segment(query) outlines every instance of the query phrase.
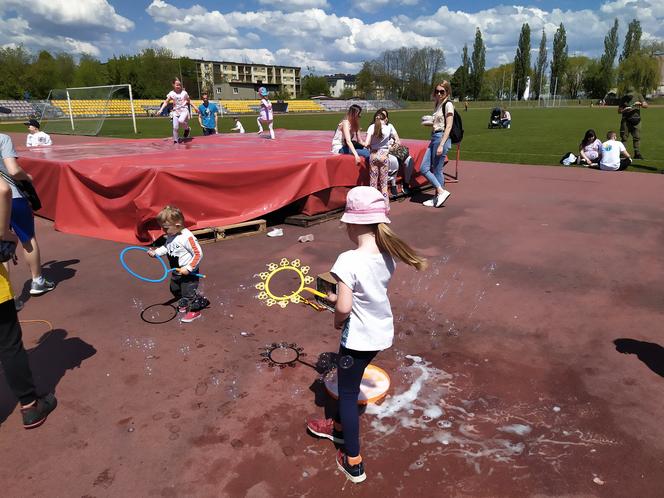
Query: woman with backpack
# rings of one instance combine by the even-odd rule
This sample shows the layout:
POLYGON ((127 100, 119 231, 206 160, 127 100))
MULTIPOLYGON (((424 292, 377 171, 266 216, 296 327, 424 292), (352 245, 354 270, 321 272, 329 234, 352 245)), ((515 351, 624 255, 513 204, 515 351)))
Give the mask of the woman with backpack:
POLYGON ((452 193, 444 189, 444 182, 443 169, 447 153, 451 147, 451 141, 450 134, 452 130, 455 110, 451 98, 451 84, 445 80, 435 85, 432 96, 435 103, 433 115, 423 118, 423 125, 432 127, 431 140, 420 167, 420 171, 435 188, 436 192, 433 198, 424 202, 423 205, 430 207, 441 207, 452 193))

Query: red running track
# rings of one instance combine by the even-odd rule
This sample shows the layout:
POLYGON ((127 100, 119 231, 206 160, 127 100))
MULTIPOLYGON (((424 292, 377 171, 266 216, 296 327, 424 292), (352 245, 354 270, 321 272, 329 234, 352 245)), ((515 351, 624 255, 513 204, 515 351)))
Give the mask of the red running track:
MULTIPOLYGON (((352 157, 330 154, 332 132, 278 130, 274 141, 253 134, 198 137, 177 146, 168 139, 118 139, 59 145, 47 148, 20 149, 19 164, 33 176, 44 207, 38 212, 41 216, 54 220, 56 229, 63 232, 128 243, 149 242, 161 233, 154 217, 164 205, 175 204, 183 210, 188 225, 192 228, 224 225, 255 219, 315 193, 320 193, 305 204, 309 215, 343 206, 344 195, 335 195, 335 188, 368 183, 366 168, 358 169, 352 157)), ((404 140, 419 165, 427 145, 426 141, 404 140)))

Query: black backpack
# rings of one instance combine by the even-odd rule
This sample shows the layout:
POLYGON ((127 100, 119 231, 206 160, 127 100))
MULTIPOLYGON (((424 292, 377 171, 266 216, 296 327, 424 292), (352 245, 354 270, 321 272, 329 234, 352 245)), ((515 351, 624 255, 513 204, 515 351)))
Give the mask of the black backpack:
POLYGON ((454 108, 454 112, 452 128, 449 135, 452 144, 457 144, 461 142, 463 138, 464 132, 462 121, 460 114, 454 108))

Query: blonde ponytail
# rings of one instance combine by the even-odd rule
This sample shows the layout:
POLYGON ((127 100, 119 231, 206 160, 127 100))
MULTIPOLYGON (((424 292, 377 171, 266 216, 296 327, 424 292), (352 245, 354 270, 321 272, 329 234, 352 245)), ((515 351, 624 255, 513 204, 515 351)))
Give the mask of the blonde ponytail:
POLYGON ((424 270, 427 266, 427 260, 417 255, 411 247, 397 236, 387 224, 383 223, 378 223, 376 230, 376 244, 382 252, 386 252, 395 258, 410 266, 414 267, 418 270, 424 270))

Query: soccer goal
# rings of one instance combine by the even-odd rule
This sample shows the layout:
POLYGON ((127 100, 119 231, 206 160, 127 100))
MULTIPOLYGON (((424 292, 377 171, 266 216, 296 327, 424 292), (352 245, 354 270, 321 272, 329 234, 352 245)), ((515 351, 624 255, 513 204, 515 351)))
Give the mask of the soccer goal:
POLYGON ((107 117, 127 118, 131 116, 133 125, 133 132, 137 132, 134 104, 131 85, 127 84, 116 85, 83 87, 59 89, 54 89, 50 91, 47 99, 38 104, 38 110, 40 115, 41 129, 46 133, 95 136, 99 134, 107 117))

